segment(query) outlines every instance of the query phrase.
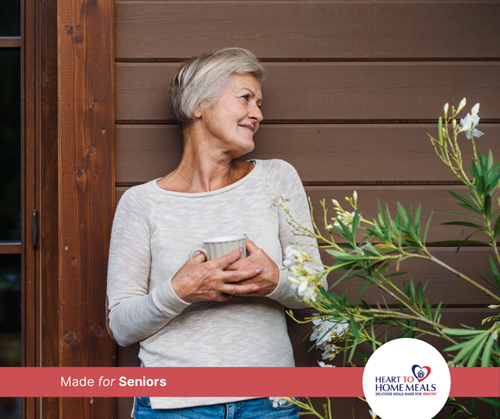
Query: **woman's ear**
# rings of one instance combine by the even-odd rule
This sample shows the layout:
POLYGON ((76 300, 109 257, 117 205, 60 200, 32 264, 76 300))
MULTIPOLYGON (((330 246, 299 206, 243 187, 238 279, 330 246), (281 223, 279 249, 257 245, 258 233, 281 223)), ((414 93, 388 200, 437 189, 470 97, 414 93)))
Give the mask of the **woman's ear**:
POLYGON ((193 115, 196 119, 200 119, 202 116, 202 110, 200 106, 198 104, 193 111, 193 115))

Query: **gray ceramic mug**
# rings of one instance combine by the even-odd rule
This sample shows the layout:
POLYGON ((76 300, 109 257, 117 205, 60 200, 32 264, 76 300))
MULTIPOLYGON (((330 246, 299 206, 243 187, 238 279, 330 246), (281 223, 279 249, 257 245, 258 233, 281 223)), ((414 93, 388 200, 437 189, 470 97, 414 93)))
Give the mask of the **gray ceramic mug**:
POLYGON ((195 249, 191 252, 190 259, 197 253, 203 253, 207 260, 213 260, 230 253, 234 250, 238 248, 244 248, 244 250, 241 257, 246 257, 246 240, 245 236, 241 235, 237 236, 227 236, 210 238, 203 240, 204 248, 199 248, 195 249))

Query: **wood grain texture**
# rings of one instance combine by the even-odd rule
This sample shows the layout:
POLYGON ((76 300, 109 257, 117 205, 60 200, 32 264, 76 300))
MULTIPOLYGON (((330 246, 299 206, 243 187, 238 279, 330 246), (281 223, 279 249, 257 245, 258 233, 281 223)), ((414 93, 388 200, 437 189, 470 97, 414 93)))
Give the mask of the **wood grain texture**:
MULTIPOLYGON (((452 182, 456 180, 452 173, 437 157, 426 133, 437 136, 437 124, 422 124, 390 125, 378 124, 292 125, 264 124, 255 135, 255 150, 242 158, 271 159, 276 158, 286 160, 294 166, 305 184, 332 183, 344 183, 348 184, 386 182, 452 182)), ((175 125, 116 125, 116 179, 119 184, 134 184, 165 176, 177 166, 182 156, 183 143, 180 129, 175 125)), ((500 156, 500 124, 480 124, 479 129, 486 133, 478 142, 478 148, 486 154, 490 148, 496 156, 500 156)), ((472 147, 463 134, 461 144, 464 161, 469 163, 472 156, 472 147)))
MULTIPOLYGON (((114 162, 113 157, 114 123, 114 0, 76 0, 72 2, 58 2, 58 95, 59 99, 58 120, 59 173, 58 177, 59 285, 59 366, 114 366, 114 345, 106 330, 105 304, 107 259, 114 205, 114 162)), ((97 418, 110 419, 116 416, 116 399, 61 398, 59 408, 59 418, 97 418)))
POLYGON ((21 252, 21 243, 0 243, 0 254, 20 254, 21 252))
POLYGON ((0 48, 17 48, 21 47, 21 37, 0 37, 0 48))
MULTIPOLYGON (((263 112, 265 120, 281 122, 379 120, 436 120, 442 113, 442 107, 447 102, 458 105, 462 98, 466 97, 470 106, 477 102, 481 103, 481 118, 500 118, 500 62, 477 62, 377 63, 295 63, 264 63, 268 73, 263 86, 263 112)), ((172 75, 179 63, 116 63, 116 121, 154 121, 173 122, 171 108, 167 98, 167 90, 172 75)))
POLYGON ((494 4, 412 4, 384 4, 313 1, 262 1, 242 2, 238 1, 188 2, 169 1, 143 2, 117 2, 116 13, 116 58, 165 59, 183 59, 209 51, 232 46, 237 46, 250 49, 257 57, 268 59, 302 59, 417 58, 483 58, 500 57, 500 4, 494 4))
MULTIPOLYGON (((40 123, 39 135, 40 139, 39 148, 41 154, 39 176, 40 203, 39 220, 40 229, 39 236, 39 255, 40 265, 39 270, 43 286, 40 287, 42 312, 40 325, 41 329, 40 337, 41 341, 41 365, 47 367, 59 367, 59 343, 60 339, 59 318, 59 286, 58 263, 59 258, 58 227, 58 113, 57 46, 57 0, 40 0, 40 26, 39 33, 41 48, 39 60, 40 82, 39 99, 41 103, 39 115, 40 123)), ((42 398, 40 419, 59 418, 60 398, 42 398)))

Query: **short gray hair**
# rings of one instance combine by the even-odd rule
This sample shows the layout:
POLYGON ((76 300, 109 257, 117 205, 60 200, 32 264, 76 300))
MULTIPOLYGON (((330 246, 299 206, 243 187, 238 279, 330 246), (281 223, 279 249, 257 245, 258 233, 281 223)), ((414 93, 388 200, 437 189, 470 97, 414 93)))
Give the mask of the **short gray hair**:
POLYGON ((214 52, 210 52, 190 59, 177 69, 172 78, 169 88, 169 96, 175 118, 181 127, 191 124, 195 119, 193 112, 197 106, 208 109, 214 105, 221 96, 228 85, 233 74, 251 74, 261 82, 265 76, 265 69, 253 54, 248 50, 240 48, 227 48, 214 52))

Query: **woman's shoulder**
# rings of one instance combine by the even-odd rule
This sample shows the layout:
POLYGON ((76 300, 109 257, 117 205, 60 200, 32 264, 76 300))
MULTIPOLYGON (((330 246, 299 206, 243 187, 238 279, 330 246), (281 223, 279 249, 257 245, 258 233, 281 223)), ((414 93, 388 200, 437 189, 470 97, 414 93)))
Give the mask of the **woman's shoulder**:
POLYGON ((269 174, 276 176, 296 175, 297 173, 296 169, 291 164, 284 160, 278 159, 270 159, 266 160, 259 160, 259 164, 261 164, 263 168, 263 171, 269 174))
POLYGON ((157 180, 153 180, 145 183, 127 188, 118 199, 117 208, 117 212, 121 211, 122 212, 136 213, 136 215, 140 213, 145 214, 149 213, 158 199, 158 197, 151 183, 157 180))

